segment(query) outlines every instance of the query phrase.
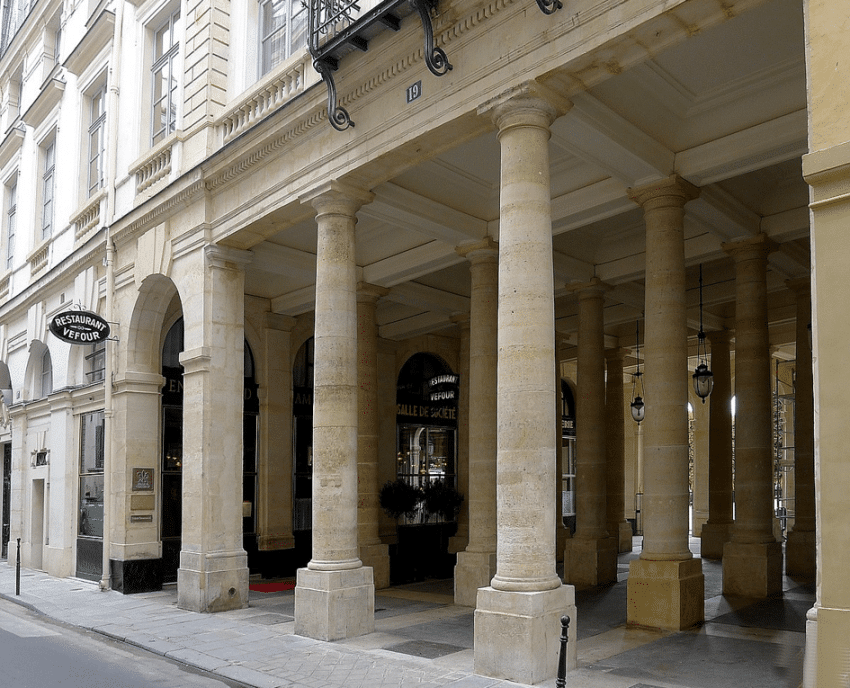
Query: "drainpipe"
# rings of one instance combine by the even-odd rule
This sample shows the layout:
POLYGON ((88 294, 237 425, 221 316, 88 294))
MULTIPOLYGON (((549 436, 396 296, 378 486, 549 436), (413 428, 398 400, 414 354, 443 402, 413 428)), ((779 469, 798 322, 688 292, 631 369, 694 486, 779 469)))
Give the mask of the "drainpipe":
MULTIPOLYGON (((114 256, 115 252, 111 226, 115 218, 115 184, 117 173, 118 76, 120 71, 123 19, 125 0, 117 0, 115 27, 112 50, 108 71, 107 134, 107 168, 106 181, 107 189, 105 217, 106 221, 105 251, 106 291, 105 318, 112 329, 114 325, 114 256)), ((115 366, 114 342, 120 338, 116 334, 105 341, 104 400, 104 500, 102 576, 99 589, 105 591, 111 588, 110 558, 113 496, 112 472, 113 468, 113 378, 115 366)), ((116 326, 113 332, 121 332, 116 326)))

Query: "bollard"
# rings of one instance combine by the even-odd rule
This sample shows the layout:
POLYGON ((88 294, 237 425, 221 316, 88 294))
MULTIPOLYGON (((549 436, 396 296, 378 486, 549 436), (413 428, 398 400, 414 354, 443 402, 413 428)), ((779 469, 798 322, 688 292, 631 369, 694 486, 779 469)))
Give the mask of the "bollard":
POLYGON ((565 688, 566 684, 567 654, 568 632, 570 617, 566 615, 561 617, 562 631, 560 641, 560 651, 556 684, 556 688, 565 688))
POLYGON ((19 536, 17 539, 16 572, 16 596, 20 596, 20 563, 21 565, 20 548, 21 539, 19 536))

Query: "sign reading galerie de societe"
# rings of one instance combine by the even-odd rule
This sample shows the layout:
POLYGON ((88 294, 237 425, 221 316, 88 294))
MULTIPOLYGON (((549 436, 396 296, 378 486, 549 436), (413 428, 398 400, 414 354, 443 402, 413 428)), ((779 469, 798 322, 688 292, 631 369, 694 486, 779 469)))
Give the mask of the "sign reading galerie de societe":
POLYGON ((101 342, 107 339, 110 333, 109 324, 101 317, 95 313, 87 311, 67 311, 58 314, 52 318, 49 324, 49 329, 55 336, 63 341, 73 344, 91 344, 101 342))

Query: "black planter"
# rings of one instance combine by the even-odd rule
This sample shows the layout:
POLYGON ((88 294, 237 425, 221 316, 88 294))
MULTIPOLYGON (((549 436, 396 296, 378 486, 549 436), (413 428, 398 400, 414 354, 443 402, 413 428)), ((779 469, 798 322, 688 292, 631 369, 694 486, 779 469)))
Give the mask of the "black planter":
POLYGON ((449 539, 457 532, 457 522, 444 523, 404 525, 398 526, 398 544, 390 547, 390 575, 392 584, 400 584, 421 581, 427 578, 449 578, 453 576, 453 571, 456 561, 456 556, 448 552, 449 539))

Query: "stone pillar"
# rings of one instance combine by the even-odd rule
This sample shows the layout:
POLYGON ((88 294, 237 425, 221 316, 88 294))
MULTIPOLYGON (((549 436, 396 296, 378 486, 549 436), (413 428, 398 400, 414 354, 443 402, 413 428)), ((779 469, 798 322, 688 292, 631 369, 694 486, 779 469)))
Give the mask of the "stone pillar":
POLYGON ((814 479, 814 430, 812 356, 810 339, 811 333, 811 292, 809 279, 791 281, 787 285, 795 291, 797 303, 796 330, 795 438, 795 522, 786 542, 786 575, 814 581, 816 572, 815 557, 815 502, 814 479))
POLYGON ((735 469, 735 520, 730 541, 723 548, 723 594, 762 598, 782 592, 782 547, 773 534, 773 471, 771 378, 767 320, 766 266, 768 253, 774 248, 773 241, 761 234, 746 240, 724 245, 724 249, 734 258, 736 267, 736 341, 735 354, 736 386, 735 469))
POLYGON ((625 518, 625 443, 624 364, 627 351, 619 347, 605 351, 606 366, 605 419, 606 451, 607 528, 609 535, 615 538, 618 553, 632 552, 632 527, 625 518))
POLYGON ((295 596, 295 633, 322 640, 337 640, 374 631, 374 589, 372 568, 363 566, 359 557, 357 515, 358 380, 357 369, 357 327, 355 237, 356 211, 373 196, 332 180, 309 199, 316 210, 318 227, 315 326, 312 511, 312 558, 306 568, 298 569, 295 596))
POLYGON ((590 283, 573 288, 578 294, 579 303, 576 418, 577 437, 576 456, 577 466, 576 475, 577 525, 575 534, 566 544, 564 555, 564 580, 578 587, 590 587, 617 582, 617 543, 608 533, 606 495, 607 491, 606 468, 605 387, 603 313, 605 286, 595 277, 590 283))
POLYGON ((382 543, 379 536, 378 436, 379 432, 378 399, 377 332, 376 309, 377 299, 389 292, 385 288, 361 282, 357 290, 357 318, 358 336, 357 340, 358 416, 357 475, 358 481, 358 537, 360 558, 364 565, 372 568, 375 589, 382 589, 390 586, 390 564, 388 546, 382 543))
POLYGON ((267 312, 262 333, 263 338, 260 394, 260 436, 258 460, 259 495, 258 528, 258 547, 260 551, 276 551, 294 548, 292 489, 293 462, 292 439, 292 416, 293 410, 291 332, 296 323, 295 318, 267 312))
POLYGON ((179 608, 207 612, 243 608, 248 605, 248 579, 247 556, 243 548, 242 517, 242 447, 244 372, 244 267, 251 254, 208 245, 205 250, 186 257, 187 264, 175 267, 183 273, 187 295, 184 299, 184 333, 185 349, 179 356, 184 369, 182 546, 177 577, 179 608), (203 264, 193 258, 204 256, 203 264))
POLYGON ((482 106, 479 111, 491 115, 498 128, 501 153, 499 292, 498 309, 497 497, 497 569, 490 586, 479 589, 475 614, 474 665, 477 674, 529 684, 540 683, 556 676, 561 617, 566 611, 574 621, 570 627, 570 664, 575 665, 575 612, 573 588, 563 585, 555 569, 554 483, 556 468, 554 438, 554 299, 548 143, 551 122, 568 105, 533 82, 513 89, 482 106))
POLYGON ((646 264, 645 361, 646 417, 644 421, 644 493, 642 507, 644 540, 640 559, 631 562, 628 583, 628 622, 636 625, 678 630, 700 623, 704 618, 704 580, 700 559, 693 557, 689 547, 688 423, 687 406, 689 386, 685 288, 684 234, 684 204, 698 195, 698 189, 678 177, 673 177, 629 192, 632 199, 643 207, 646 225, 646 264))
POLYGON ((148 468, 153 476, 159 476, 161 467, 161 439, 158 432, 151 432, 151 428, 158 428, 162 422, 161 393, 164 378, 161 374, 137 370, 127 370, 115 376, 115 391, 113 395, 113 483, 119 496, 113 522, 118 526, 111 547, 111 589, 128 594, 162 589, 162 556, 158 518, 156 514, 156 494, 161 488, 159 482, 155 482, 151 491, 135 492, 130 488, 133 468, 148 468), (151 517, 150 521, 132 519, 133 516, 151 517))
POLYGON ((465 550, 469 542, 469 422, 469 387, 470 325, 469 313, 460 313, 452 316, 452 320, 458 327, 460 338, 458 373, 460 378, 459 389, 457 429, 457 481, 458 491, 465 497, 458 514, 457 533, 449 539, 448 552, 457 554, 465 550))
POLYGON ((730 353, 731 333, 727 330, 707 332, 707 338, 711 347, 711 367, 714 384, 709 400, 709 519, 703 526, 701 536, 701 554, 703 558, 722 559, 724 544, 730 540, 733 519, 732 480, 732 422, 731 403, 732 395, 730 353))
POLYGON ((489 585, 496 570, 496 390, 498 277, 498 245, 489 239, 457 250, 470 261, 471 285, 469 355, 469 432, 468 437, 469 455, 469 479, 467 497, 469 508, 469 542, 465 551, 458 553, 455 571, 455 604, 475 607, 478 589, 489 585))

